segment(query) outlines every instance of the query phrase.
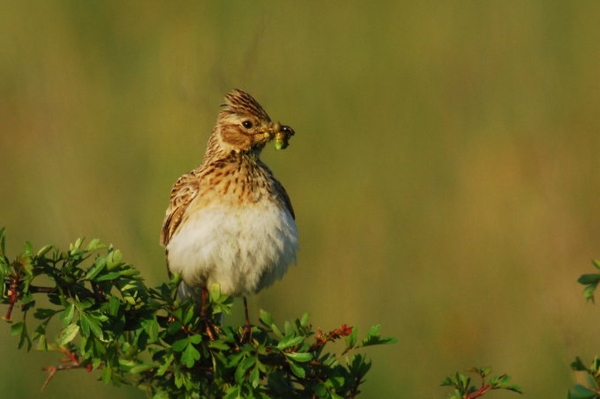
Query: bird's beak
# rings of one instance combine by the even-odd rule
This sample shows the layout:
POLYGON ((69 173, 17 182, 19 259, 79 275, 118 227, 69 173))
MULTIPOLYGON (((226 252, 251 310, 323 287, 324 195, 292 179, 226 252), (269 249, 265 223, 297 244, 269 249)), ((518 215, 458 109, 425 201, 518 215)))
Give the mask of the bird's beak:
POLYGON ((269 131, 271 135, 271 138, 272 140, 281 129, 281 124, 277 121, 272 123, 271 124, 269 131))

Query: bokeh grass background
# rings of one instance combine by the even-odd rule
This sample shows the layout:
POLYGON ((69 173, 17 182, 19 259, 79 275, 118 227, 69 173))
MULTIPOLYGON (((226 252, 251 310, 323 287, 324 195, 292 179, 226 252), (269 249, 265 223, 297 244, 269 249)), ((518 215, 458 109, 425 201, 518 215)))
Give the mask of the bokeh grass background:
MULTIPOLYGON (((4 0, 0 5, 0 224, 7 228, 9 252, 16 254, 26 239, 38 247, 50 242, 65 247, 79 235, 114 243, 154 286, 167 278, 158 235, 174 179, 199 164, 224 94, 235 86, 253 93, 274 119, 293 126, 297 133, 286 152, 265 149, 264 158, 286 187, 294 203, 302 239, 298 263, 281 282, 250 300, 251 307, 269 309, 280 322, 309 312, 314 324, 327 330, 347 322, 363 329, 381 322, 384 334, 398 338, 398 344, 367 351, 374 364, 362 394, 366 398, 443 398, 449 391, 438 386, 443 377, 474 365, 492 365, 498 373, 509 372, 530 398, 564 398, 573 379, 568 364, 579 354, 589 361, 598 351, 598 307, 584 303, 576 277, 593 269, 589 261, 600 254, 600 3, 547 1, 503 2, 378 2, 367 6, 355 1, 299 2, 33 1, 4 0)), ((19 352, 6 324, 0 327, 0 396, 13 399, 36 397, 46 376, 40 367, 57 361, 57 355, 19 352)), ((92 373, 60 372, 41 397, 66 399, 83 397, 142 398, 146 394, 133 388, 104 387, 92 373)), ((513 393, 496 393, 493 398, 513 397, 513 393)))

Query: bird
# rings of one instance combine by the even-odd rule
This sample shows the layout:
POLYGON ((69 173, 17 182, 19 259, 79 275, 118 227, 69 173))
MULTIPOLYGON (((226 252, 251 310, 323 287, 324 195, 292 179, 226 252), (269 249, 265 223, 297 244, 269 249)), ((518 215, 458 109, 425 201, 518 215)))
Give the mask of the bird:
POLYGON ((272 120, 260 104, 248 92, 234 88, 226 96, 207 144, 203 160, 199 166, 178 178, 172 189, 160 236, 160 243, 165 249, 169 273, 179 274, 182 280, 177 293, 185 299, 192 298, 202 303, 206 301, 208 289, 218 283, 223 296, 243 296, 247 325, 249 325, 246 297, 257 293, 283 277, 290 265, 295 264, 298 247, 298 231, 291 201, 284 187, 260 158, 261 153, 268 142, 274 141, 276 149, 286 148, 294 131, 291 127, 272 120))

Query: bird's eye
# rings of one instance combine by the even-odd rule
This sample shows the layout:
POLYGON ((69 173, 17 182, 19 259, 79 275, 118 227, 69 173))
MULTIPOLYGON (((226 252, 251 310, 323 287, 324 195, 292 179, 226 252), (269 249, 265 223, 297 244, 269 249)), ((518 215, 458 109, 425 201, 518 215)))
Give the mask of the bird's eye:
POLYGON ((249 129, 253 127, 253 123, 251 121, 247 120, 246 120, 242 122, 243 127, 247 129, 249 129))

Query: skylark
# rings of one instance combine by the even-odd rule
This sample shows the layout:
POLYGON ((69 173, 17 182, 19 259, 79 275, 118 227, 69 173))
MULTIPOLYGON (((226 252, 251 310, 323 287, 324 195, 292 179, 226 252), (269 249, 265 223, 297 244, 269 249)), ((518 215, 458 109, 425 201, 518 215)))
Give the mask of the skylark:
POLYGON ((269 141, 274 140, 276 148, 285 148, 294 132, 292 128, 272 121, 258 102, 246 92, 236 89, 227 94, 208 143, 203 162, 199 167, 180 177, 174 185, 159 240, 166 250, 168 267, 171 272, 180 274, 183 281, 179 291, 182 296, 198 299, 215 283, 219 284, 223 295, 244 296, 256 293, 282 278, 289 265, 295 263, 298 233, 293 208, 285 189, 259 157, 262 150, 269 141))

